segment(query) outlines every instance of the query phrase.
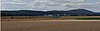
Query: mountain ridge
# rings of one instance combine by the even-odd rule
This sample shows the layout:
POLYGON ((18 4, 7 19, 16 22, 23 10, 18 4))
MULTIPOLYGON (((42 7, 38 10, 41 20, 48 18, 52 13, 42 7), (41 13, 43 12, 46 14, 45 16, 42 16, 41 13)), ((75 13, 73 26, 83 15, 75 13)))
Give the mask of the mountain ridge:
POLYGON ((58 16, 59 13, 59 16, 96 16, 100 15, 99 13, 96 13, 89 10, 83 9, 72 9, 74 10, 64 11, 59 11, 55 10, 51 11, 38 11, 26 10, 13 11, 1 11, 1 15, 4 16, 46 16, 44 15, 48 16, 50 15, 54 16, 58 16))

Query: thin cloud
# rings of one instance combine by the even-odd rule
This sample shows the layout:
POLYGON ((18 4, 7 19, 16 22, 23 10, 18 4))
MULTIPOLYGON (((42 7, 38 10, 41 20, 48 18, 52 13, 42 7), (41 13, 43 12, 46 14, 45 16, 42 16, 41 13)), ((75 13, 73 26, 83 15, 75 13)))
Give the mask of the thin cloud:
POLYGON ((87 2, 92 0, 88 0, 86 3, 86 0, 26 0, 28 1, 24 0, 8 0, 10 1, 6 0, 1 1, 3 2, 2 5, 6 5, 1 7, 3 7, 2 10, 3 8, 9 10, 7 9, 23 9, 21 10, 25 9, 28 10, 26 9, 35 10, 67 10, 80 8, 91 9, 93 9, 93 10, 94 11, 99 11, 100 9, 100 5, 99 7, 100 3, 100 2, 95 0, 97 2, 93 3, 95 2, 87 2), (14 5, 12 6, 18 6, 16 7, 12 7, 6 4, 14 5), (98 9, 96 10, 94 10, 94 9, 98 9), (22 5, 24 6, 19 6, 22 5), (19 7, 20 7, 21 8, 19 8, 19 7))
POLYGON ((21 3, 9 2, 4 2, 1 4, 28 4, 26 3, 21 3))

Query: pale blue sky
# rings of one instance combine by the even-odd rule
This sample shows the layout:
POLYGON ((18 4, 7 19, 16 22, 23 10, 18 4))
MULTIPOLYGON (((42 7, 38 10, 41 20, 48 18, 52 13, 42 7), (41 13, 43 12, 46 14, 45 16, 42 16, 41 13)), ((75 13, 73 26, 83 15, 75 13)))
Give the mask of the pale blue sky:
POLYGON ((2 5, 1 9, 4 10, 41 10, 39 11, 43 10, 42 11, 55 10, 68 10, 82 8, 87 9, 92 11, 99 12, 100 12, 100 0, 2 0, 2 2, 1 7, 2 5))

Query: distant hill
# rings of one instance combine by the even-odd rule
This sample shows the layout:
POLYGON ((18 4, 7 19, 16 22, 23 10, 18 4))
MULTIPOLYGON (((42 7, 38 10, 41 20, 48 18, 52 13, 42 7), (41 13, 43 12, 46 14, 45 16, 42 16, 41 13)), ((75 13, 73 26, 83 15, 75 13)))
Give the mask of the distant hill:
POLYGON ((94 13, 94 12, 84 9, 73 9, 75 10, 70 10, 67 12, 74 13, 90 13, 88 14, 94 13))
POLYGON ((4 16, 100 16, 100 13, 96 13, 85 9, 73 9, 75 10, 63 11, 54 10, 52 11, 45 11, 47 12, 42 11, 38 11, 26 10, 13 11, 1 11, 1 15, 4 16))
POLYGON ((92 13, 94 12, 84 9, 73 9, 75 10, 63 11, 59 11, 55 10, 53 11, 49 11, 47 12, 56 13, 92 13))

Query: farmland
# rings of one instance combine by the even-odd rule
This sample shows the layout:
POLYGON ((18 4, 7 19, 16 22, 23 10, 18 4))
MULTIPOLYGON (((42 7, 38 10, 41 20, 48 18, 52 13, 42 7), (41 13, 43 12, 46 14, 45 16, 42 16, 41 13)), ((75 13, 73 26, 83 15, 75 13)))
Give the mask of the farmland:
POLYGON ((100 31, 100 20, 79 20, 75 18, 100 18, 99 16, 67 16, 59 18, 43 17, 30 16, 26 17, 28 16, 6 16, 2 17, 1 21, 2 19, 2 24, 1 22, 2 26, 2 29, 0 30, 5 31, 100 31))
POLYGON ((34 21, 35 20, 74 20, 87 19, 96 19, 100 20, 100 16, 65 16, 57 18, 55 18, 44 16, 2 16, 2 21, 4 21, 11 20, 9 21, 14 20, 14 21, 17 20, 15 21, 22 20, 26 21, 25 20, 27 21, 28 20, 34 21))

